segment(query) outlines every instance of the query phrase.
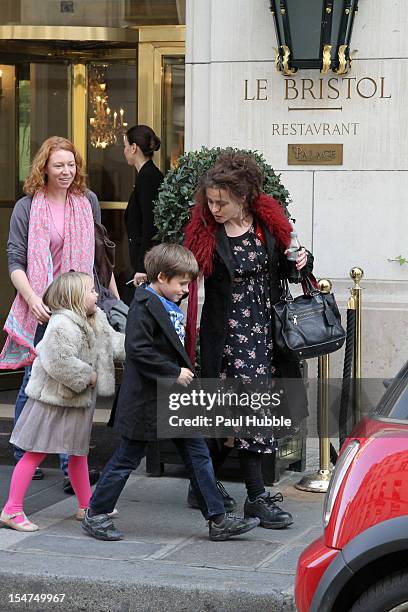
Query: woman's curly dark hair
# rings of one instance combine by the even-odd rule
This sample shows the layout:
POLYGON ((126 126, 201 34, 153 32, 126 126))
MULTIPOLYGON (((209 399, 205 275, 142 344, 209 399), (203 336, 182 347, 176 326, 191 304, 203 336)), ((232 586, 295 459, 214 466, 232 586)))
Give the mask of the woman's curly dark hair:
POLYGON ((261 170, 253 157, 244 153, 227 152, 220 155, 214 165, 201 177, 195 196, 195 202, 203 208, 208 207, 206 192, 208 188, 222 189, 227 191, 234 197, 238 199, 245 197, 246 209, 251 210, 253 201, 259 196, 262 188, 263 180, 261 170))

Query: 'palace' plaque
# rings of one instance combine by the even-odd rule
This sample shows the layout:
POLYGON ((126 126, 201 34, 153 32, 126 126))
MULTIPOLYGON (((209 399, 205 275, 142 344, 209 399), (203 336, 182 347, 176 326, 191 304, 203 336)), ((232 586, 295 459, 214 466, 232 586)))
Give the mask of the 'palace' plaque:
POLYGON ((288 144, 288 165, 343 165, 343 144, 288 144))

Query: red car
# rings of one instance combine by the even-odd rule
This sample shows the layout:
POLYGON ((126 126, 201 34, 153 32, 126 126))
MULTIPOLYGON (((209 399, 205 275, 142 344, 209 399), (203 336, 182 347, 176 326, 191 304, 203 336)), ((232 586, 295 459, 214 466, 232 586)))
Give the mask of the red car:
POLYGON ((323 515, 324 534, 305 549, 298 561, 295 591, 298 612, 408 612, 408 361, 389 386, 375 411, 355 428, 342 447, 325 500, 323 515))

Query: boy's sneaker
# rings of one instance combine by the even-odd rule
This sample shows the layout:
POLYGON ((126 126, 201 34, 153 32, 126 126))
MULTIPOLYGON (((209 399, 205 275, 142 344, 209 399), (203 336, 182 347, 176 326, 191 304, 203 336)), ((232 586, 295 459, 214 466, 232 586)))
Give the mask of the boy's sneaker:
MULTIPOLYGON (((218 491, 223 498, 224 508, 226 513, 233 512, 237 506, 236 500, 229 495, 223 484, 219 481, 216 482, 218 491)), ((188 506, 195 509, 199 509, 200 507, 197 500, 190 483, 189 487, 188 492, 187 502, 188 506)))
POLYGON ((234 536, 243 534, 253 529, 259 525, 259 519, 255 518, 239 517, 232 514, 226 514, 222 522, 216 523, 210 519, 209 522, 209 539, 215 541, 224 541, 234 536))
POLYGON ((244 513, 245 517, 255 517, 259 518, 261 526, 267 528, 281 529, 287 527, 293 523, 293 518, 291 514, 282 510, 276 503, 283 501, 283 497, 281 493, 278 493, 272 497, 269 492, 265 491, 252 502, 247 497, 244 507, 244 513))
POLYGON ((123 534, 118 530, 116 528, 111 518, 106 514, 100 514, 90 517, 87 509, 81 524, 82 528, 91 536, 100 540, 111 541, 115 541, 123 539, 123 534))

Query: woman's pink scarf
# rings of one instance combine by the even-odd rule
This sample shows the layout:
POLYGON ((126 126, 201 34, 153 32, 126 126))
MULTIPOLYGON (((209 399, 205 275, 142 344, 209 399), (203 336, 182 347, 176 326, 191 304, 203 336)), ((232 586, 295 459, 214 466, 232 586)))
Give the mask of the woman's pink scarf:
MULTIPOLYGON (((85 196, 68 193, 66 200, 64 226, 64 241, 61 265, 61 273, 71 270, 84 272, 92 276, 94 260, 94 224, 92 210, 89 200, 85 196)), ((53 279, 53 266, 50 249, 50 223, 49 208, 46 201, 45 192, 41 190, 36 192, 32 200, 30 211, 27 252, 27 267, 26 274, 31 287, 37 295, 42 296, 53 279)), ((0 369, 14 369, 31 364, 36 355, 33 344, 37 321, 23 298, 18 292, 3 329, 9 335, 0 355, 0 369)))

